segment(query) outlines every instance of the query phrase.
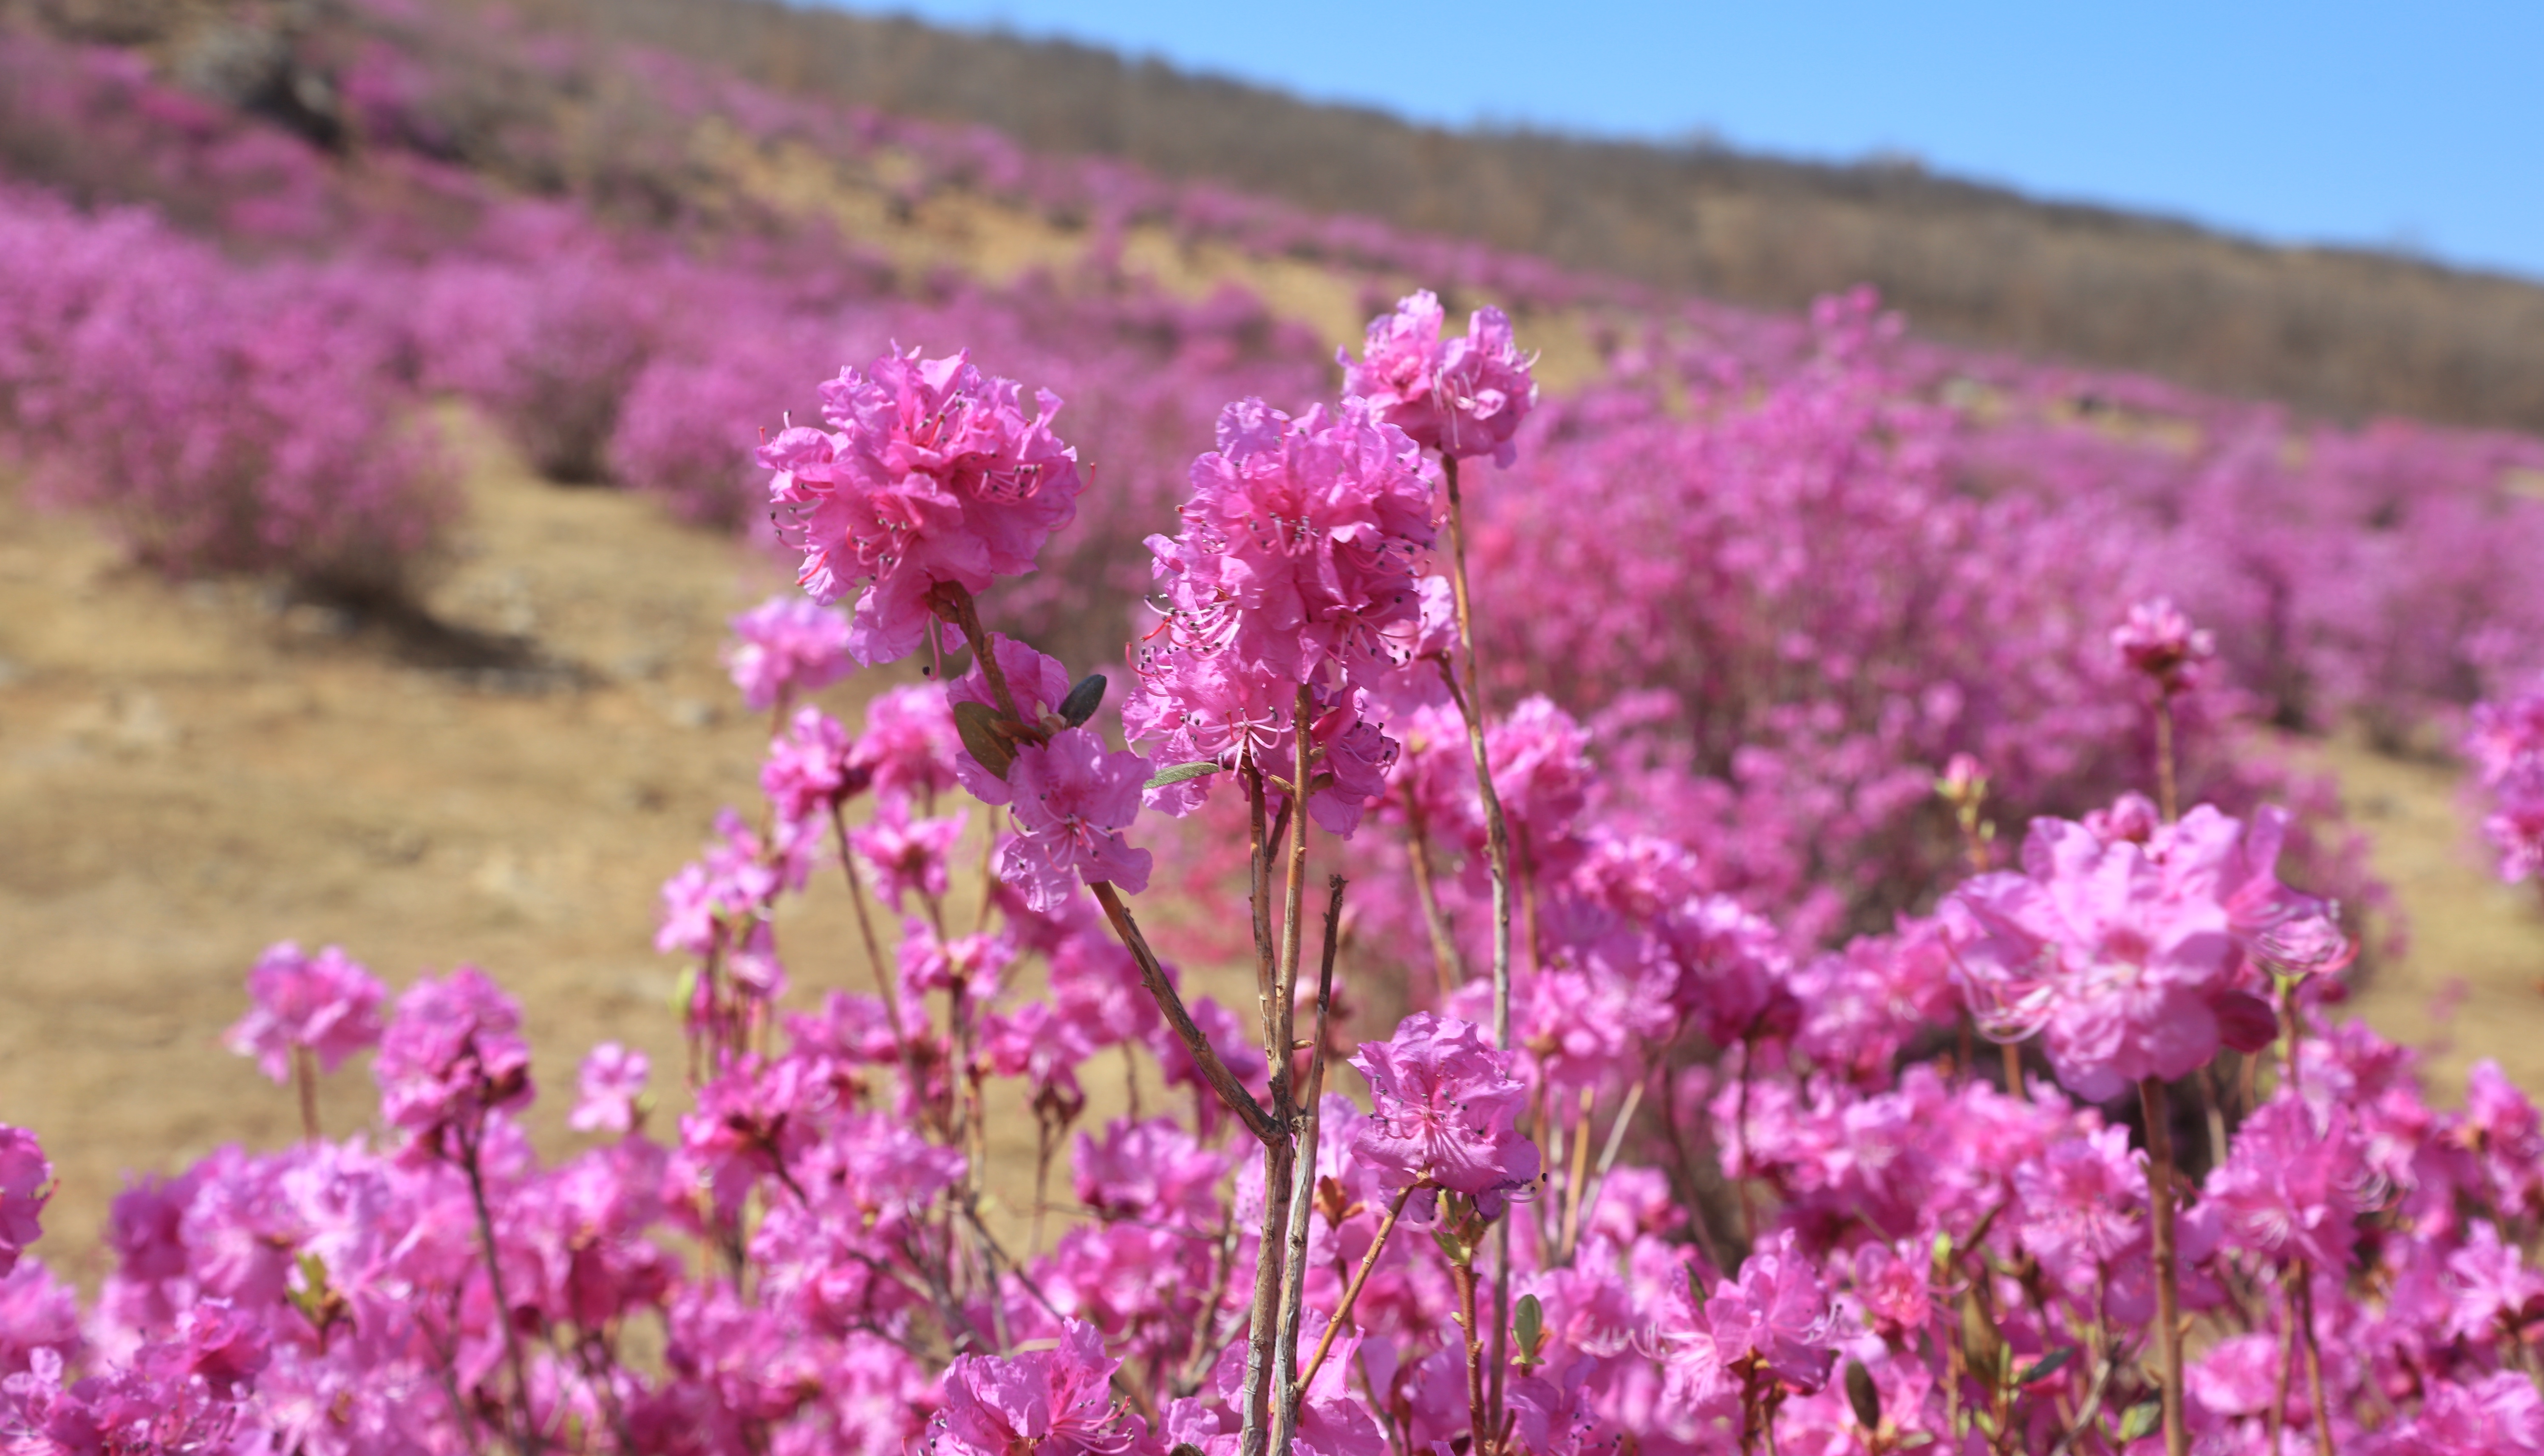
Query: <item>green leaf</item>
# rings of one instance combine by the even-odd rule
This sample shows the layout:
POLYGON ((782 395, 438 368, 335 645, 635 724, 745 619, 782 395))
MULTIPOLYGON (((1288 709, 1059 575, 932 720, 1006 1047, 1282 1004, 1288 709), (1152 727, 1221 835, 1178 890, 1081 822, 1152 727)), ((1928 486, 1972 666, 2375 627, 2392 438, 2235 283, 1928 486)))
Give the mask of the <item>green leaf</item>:
POLYGON ((2122 1418, 2119 1428, 2119 1439, 2124 1442, 2138 1439, 2155 1429, 2162 1420, 2161 1398, 2151 1398, 2130 1409, 2122 1418))
POLYGON ((676 980, 670 998, 670 1009, 676 1017, 684 1016, 696 992, 699 976, 698 969, 694 964, 683 968, 676 980))
POLYGON ((1535 1294, 1522 1295, 1513 1316, 1518 1347, 1523 1359, 1533 1361, 1548 1338, 1544 1326, 1542 1304, 1535 1294))
POLYGON ((1878 1389, 1868 1368, 1861 1361, 1850 1358, 1844 1369, 1845 1391, 1854 1415, 1865 1431, 1873 1432, 1880 1428, 1881 1415, 1878 1389))
POLYGON ((1464 1268, 1471 1265, 1474 1251, 1472 1247, 1456 1237, 1440 1224, 1435 1223, 1430 1231, 1436 1243, 1454 1266, 1464 1268))
POLYGON ((1059 716, 1071 727, 1080 727, 1092 718, 1102 703, 1108 684, 1106 677, 1099 673, 1088 675, 1075 683, 1058 707, 1059 716))
POLYGON ((1145 788, 1154 789, 1197 778, 1220 771, 1221 765, 1215 762, 1197 761, 1173 765, 1161 770, 1145 784, 1145 788))
POLYGON ((1000 717, 992 705, 967 700, 954 705, 952 713, 960 739, 966 749, 983 767, 1001 780, 1006 779, 1015 755, 1013 747, 999 731, 1000 717))
POLYGON ((1709 1296, 1702 1281, 1702 1273, 1696 1265, 1692 1264, 1687 1266, 1686 1272, 1692 1306, 1700 1314, 1704 1313, 1709 1302, 1709 1296))
POLYGON ((2016 1383, 2020 1385, 2028 1385, 2045 1378, 2063 1368, 2077 1352, 2074 1346, 2063 1346, 2050 1351, 2022 1374, 2016 1383))

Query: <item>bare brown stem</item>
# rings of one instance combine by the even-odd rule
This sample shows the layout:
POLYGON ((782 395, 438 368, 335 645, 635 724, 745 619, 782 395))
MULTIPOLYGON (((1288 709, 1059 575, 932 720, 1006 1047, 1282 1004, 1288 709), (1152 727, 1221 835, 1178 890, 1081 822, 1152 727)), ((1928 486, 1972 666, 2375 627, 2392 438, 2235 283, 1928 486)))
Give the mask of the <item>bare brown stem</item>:
POLYGON ((1436 981, 1443 1004, 1467 978, 1467 971, 1437 895, 1426 823, 1419 807, 1408 794, 1406 838, 1409 862, 1432 950, 1436 981))
POLYGON ((2316 1444, 2319 1456, 2335 1456, 2319 1346, 2314 1328, 2311 1270, 2300 1263, 2296 1270, 2294 1284, 2296 1329, 2302 1347, 2316 1444))
POLYGON ((1112 884, 1098 881, 1090 885, 1120 940, 1133 955, 1151 994, 1205 1078, 1252 1135, 1267 1143, 1281 1141, 1280 1130, 1265 1111, 1239 1083, 1199 1029, 1112 884))
POLYGON ((2173 693, 2170 688, 2159 686, 2156 718, 2159 805, 2164 820, 2169 823, 2176 821, 2179 815, 2173 693))
POLYGON ((1462 499, 1458 462, 1444 455, 1442 462, 1447 495, 1452 563, 1452 581, 1460 648, 1466 663, 1467 690, 1460 700, 1485 821, 1494 923, 1492 935, 1493 1030, 1496 1047, 1509 1046, 1509 986, 1511 952, 1511 851, 1508 827, 1493 781, 1484 731, 1486 716, 1483 678, 1473 631, 1473 616, 1467 573, 1462 499))
POLYGON ((1004 718, 1018 722, 1023 721, 991 642, 990 636, 983 627, 975 597, 958 583, 947 582, 938 584, 937 591, 949 601, 960 629, 991 689, 995 705, 1004 718))
POLYGON ((1304 1316, 1304 1291, 1319 1148, 1321 1097, 1326 1058, 1325 1043, 1345 880, 1337 875, 1329 877, 1329 902, 1324 922, 1312 1047, 1300 1121, 1299 1148, 1294 1176, 1275 1352, 1275 1394, 1278 1402, 1269 1450, 1286 1453, 1297 1428, 1304 1386, 1292 1377, 1304 1316))
POLYGON ((1349 1282, 1334 1314, 1311 1358, 1298 1377, 1295 1388, 1302 1393, 1312 1383, 1340 1332, 1348 1325, 1357 1300, 1410 1197, 1426 1181, 1418 1181, 1399 1190, 1384 1217, 1375 1239, 1349 1282))
POLYGON ((306 1046, 294 1045, 291 1050, 291 1068, 296 1090, 305 1142, 320 1142, 321 1136, 316 1098, 316 1067, 312 1051, 306 1046))
POLYGON ((2149 1076, 2138 1083, 2150 1157, 2149 1178, 2153 1256, 2155 1265, 2159 1350, 2162 1376, 2161 1402, 2167 1456, 2188 1456, 2189 1440, 2185 1417, 2183 1336, 2180 1321, 2175 1220, 2174 1164, 2168 1092, 2161 1079, 2149 1076))

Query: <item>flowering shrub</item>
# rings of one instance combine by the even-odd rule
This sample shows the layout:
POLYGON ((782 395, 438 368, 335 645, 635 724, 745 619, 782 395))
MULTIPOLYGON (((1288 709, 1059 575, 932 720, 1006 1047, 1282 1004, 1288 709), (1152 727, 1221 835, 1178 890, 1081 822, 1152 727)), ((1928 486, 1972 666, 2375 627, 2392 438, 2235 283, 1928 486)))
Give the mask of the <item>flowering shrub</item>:
POLYGON ((2483 830, 2498 852, 2500 878, 2511 882, 2533 878, 2544 881, 2544 686, 2504 702, 2475 704, 2465 746, 2478 783, 2492 798, 2494 807, 2483 822, 2483 830))
MULTIPOLYGON (((899 353, 834 382, 824 428, 779 433, 764 452, 810 585, 857 611, 773 604, 736 620, 735 682, 774 728, 756 818, 727 811, 705 853, 665 884, 658 946, 684 958, 685 1097, 657 1104, 644 1057, 604 1044, 584 1063, 573 1124, 595 1140, 548 1165, 517 1120, 534 1093, 518 1010, 475 968, 421 980, 395 1002, 340 952, 268 951, 233 1045, 303 1084, 373 1042, 381 1133, 259 1154, 230 1148, 116 1201, 113 1268, 90 1312, 33 1256, 51 1170, 29 1133, 0 1126, 0 1436, 14 1449, 1139 1452, 1913 1451, 2544 1451, 2531 1322, 2543 1305, 2544 1115, 2487 1065, 2458 1112, 2425 1102, 2406 1052, 2330 1014, 2353 947, 2336 903, 2288 884, 2287 814, 2174 802, 2224 688, 2191 672, 2211 639, 2155 601, 2082 629, 2069 671, 2115 737, 2148 725, 2156 799, 2125 791, 2081 819, 2034 818, 2014 869, 1994 867, 1991 739, 1928 775, 1959 856, 1928 881, 1941 907, 1848 938, 1726 876, 1684 770, 1602 761, 1627 714, 1587 723, 1541 696, 1495 712, 1509 545, 1477 552, 1453 430, 1422 438, 1360 394, 1292 417, 1253 400, 1229 408, 1170 537, 1150 543, 1164 607, 1112 734, 1110 685, 987 625, 1035 620, 1011 586, 1089 494, 1053 413, 963 357, 899 353), (1193 994, 1133 913, 1165 813, 1237 818, 1258 998, 1249 1014, 1193 994), (844 893, 875 984, 790 1005, 786 900, 844 893), (856 655, 882 663, 932 640, 972 658, 959 679, 877 696, 860 733, 797 699, 856 655), (998 1208, 983 1161, 1012 1080, 1039 1153, 1031 1207, 998 1208), (1170 1102, 1078 1131, 1103 1051, 1154 1064, 1170 1102), (993 837, 977 925, 949 925, 962 823, 937 801, 960 785, 993 837)), ((2477 752, 2521 774, 2520 708, 2480 715, 2477 752)), ((1479 333, 1511 402, 1534 397, 1520 358, 1485 319, 1479 333)), ((1434 346, 1418 298, 1372 345, 1434 346)))

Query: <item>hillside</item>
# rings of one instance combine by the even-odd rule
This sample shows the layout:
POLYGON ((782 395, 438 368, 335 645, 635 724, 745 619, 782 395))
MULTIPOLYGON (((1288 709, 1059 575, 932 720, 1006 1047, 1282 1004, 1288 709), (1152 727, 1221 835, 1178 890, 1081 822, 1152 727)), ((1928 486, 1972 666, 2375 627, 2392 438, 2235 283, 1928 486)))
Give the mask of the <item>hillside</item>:
POLYGON ((2544 429, 2544 286, 2360 251, 2270 248, 2160 218, 2055 203, 1900 167, 1812 165, 1720 150, 1599 143, 1539 134, 1475 134, 1416 126, 1371 111, 1304 104, 1281 94, 1062 42, 944 31, 910 22, 792 8, 772 0, 529 0, 522 12, 730 65, 775 87, 918 116, 989 124, 1036 150, 1115 155, 1164 177, 1264 193, 1318 211, 1355 213, 1744 305, 1789 309, 1821 294, 1868 281, 1932 337, 2145 372, 2240 396, 2272 398, 2347 417, 2394 413, 2464 423, 2544 429))

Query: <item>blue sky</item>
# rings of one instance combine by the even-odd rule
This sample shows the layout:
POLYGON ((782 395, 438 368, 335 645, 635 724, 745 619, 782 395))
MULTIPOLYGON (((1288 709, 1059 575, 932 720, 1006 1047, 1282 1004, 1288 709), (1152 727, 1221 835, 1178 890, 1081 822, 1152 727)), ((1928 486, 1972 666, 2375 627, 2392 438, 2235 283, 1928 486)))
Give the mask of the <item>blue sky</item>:
POLYGON ((1362 103, 1436 123, 1529 123, 1577 132, 1670 140, 1708 132, 1734 146, 1796 157, 1850 160, 1880 152, 1913 154, 1938 172, 2014 186, 2033 194, 2158 211, 2271 240, 2376 246, 2544 279, 2544 0, 2489 4, 2179 3, 1771 3, 1344 4, 1311 0, 1255 9, 1190 0, 909 0, 847 7, 1037 37, 1064 37, 1328 100, 1362 103))

